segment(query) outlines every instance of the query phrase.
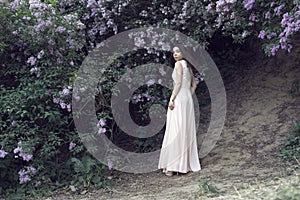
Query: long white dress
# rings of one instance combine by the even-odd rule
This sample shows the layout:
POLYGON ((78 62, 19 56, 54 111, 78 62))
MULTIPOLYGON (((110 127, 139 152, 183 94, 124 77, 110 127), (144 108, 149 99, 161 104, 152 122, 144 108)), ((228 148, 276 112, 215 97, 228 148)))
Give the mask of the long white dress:
MULTIPOLYGON (((181 83, 174 102, 174 109, 172 110, 168 109, 167 113, 166 128, 163 141, 159 160, 158 169, 163 169, 163 171, 170 171, 184 173, 191 171, 195 172, 200 170, 201 168, 198 155, 195 120, 195 114, 193 101, 192 97, 191 80, 192 75, 189 69, 185 60, 180 60, 183 70, 182 75, 178 74, 174 68, 172 75, 173 82, 175 86, 179 79, 181 83), (180 79, 177 77, 180 76, 180 79)), ((175 87, 173 91, 174 94, 175 87)))

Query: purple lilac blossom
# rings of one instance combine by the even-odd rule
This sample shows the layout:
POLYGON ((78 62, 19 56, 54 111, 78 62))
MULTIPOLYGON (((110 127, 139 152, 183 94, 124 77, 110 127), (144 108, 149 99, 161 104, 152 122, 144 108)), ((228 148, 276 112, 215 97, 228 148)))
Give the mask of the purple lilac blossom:
POLYGON ((31 178, 27 175, 23 175, 25 176, 20 176, 19 178, 20 184, 21 184, 31 181, 31 178))
POLYGON ((137 94, 133 96, 133 100, 134 99, 136 103, 139 102, 143 102, 143 98, 142 98, 141 94, 137 94))
POLYGON ((62 64, 62 60, 59 56, 57 59, 57 63, 60 64, 62 64))
POLYGON ((143 96, 147 98, 148 102, 149 101, 153 99, 153 97, 147 93, 144 93, 143 96))
POLYGON ((18 172, 19 176, 19 180, 20 184, 21 184, 31 181, 31 179, 29 175, 31 172, 31 174, 35 174, 36 173, 36 169, 34 167, 30 166, 26 168, 28 169, 27 170, 23 169, 22 169, 18 172))
POLYGON ((199 81, 203 81, 204 79, 205 74, 203 73, 199 73, 201 74, 197 74, 195 77, 195 81, 197 85, 201 82, 199 81))
POLYGON ((25 16, 21 19, 29 21, 31 18, 32 17, 26 16, 25 16))
POLYGON ((80 92, 85 92, 86 90, 86 88, 84 87, 80 88, 79 87, 80 92))
POLYGON ((65 109, 67 105, 67 104, 63 102, 60 102, 60 105, 62 109, 65 109))
POLYGON ((36 67, 32 68, 31 68, 30 72, 34 72, 38 71, 38 68, 36 67))
POLYGON ((22 169, 17 173, 21 176, 23 176, 27 174, 28 172, 24 169, 22 169))
POLYGON ((224 6, 225 6, 226 2, 223 0, 218 0, 216 3, 216 11, 218 12, 222 11, 224 6))
POLYGON ((77 143, 70 142, 69 146, 69 150, 71 150, 75 148, 76 144, 77 143))
POLYGON ((13 154, 16 154, 20 152, 22 152, 22 147, 17 146, 19 147, 15 148, 13 152, 15 153, 13 154))
POLYGON ((64 88, 66 89, 63 89, 62 94, 67 95, 71 92, 70 91, 68 88, 64 88))
POLYGON ((17 123, 14 119, 11 124, 12 126, 16 126, 17 123))
POLYGON ((244 0, 243 4, 244 2, 244 9, 245 7, 247 11, 248 10, 252 9, 253 6, 255 2, 255 0, 244 0))
POLYGON ((247 37, 248 33, 249 32, 245 31, 242 33, 242 38, 243 38, 247 37))
POLYGON ((200 81, 203 81, 205 76, 205 74, 204 73, 200 73, 199 75, 200 79, 200 81))
POLYGON ((31 65, 35 65, 36 61, 36 58, 32 56, 29 58, 28 57, 27 63, 29 63, 31 65))
POLYGON ((289 13, 285 13, 283 16, 281 23, 281 26, 283 27, 286 26, 289 22, 290 24, 292 19, 289 15, 289 13))
POLYGON ((68 103, 66 107, 69 113, 70 111, 71 113, 71 105, 69 104, 68 103))
POLYGON ((29 154, 25 154, 22 152, 21 151, 19 155, 23 158, 23 160, 28 162, 29 161, 32 159, 33 155, 29 154))
POLYGON ((114 23, 112 19, 109 19, 106 24, 109 26, 107 27, 112 27, 112 26, 114 23))
POLYGON ((283 36, 287 38, 294 33, 299 31, 300 27, 300 19, 299 21, 300 14, 300 10, 298 10, 295 14, 294 12, 294 16, 291 16, 287 13, 286 12, 283 16, 282 22, 281 20, 281 25, 284 29, 282 33, 280 33, 279 37, 283 37, 283 36))
POLYGON ((126 77, 125 81, 126 80, 129 84, 130 83, 132 82, 132 78, 130 77, 126 77))
POLYGON ((280 46, 278 45, 276 45, 272 47, 271 50, 271 55, 273 55, 274 56, 277 51, 278 50, 280 46))
POLYGON ((291 35, 292 31, 292 28, 289 26, 287 26, 284 30, 286 38, 287 37, 290 35, 291 35))
POLYGON ((29 0, 30 8, 30 9, 34 9, 37 8, 37 9, 41 7, 41 3, 42 4, 40 0, 29 0))
POLYGON ((275 12, 277 16, 281 15, 281 10, 285 5, 285 3, 284 3, 279 6, 274 8, 274 12, 275 12))
POLYGON ((15 0, 11 2, 10 5, 10 9, 12 10, 16 10, 20 8, 20 4, 21 4, 23 0, 15 0))
POLYGON ((163 77, 166 73, 163 68, 161 68, 160 67, 159 72, 163 77))
POLYGON ((109 159, 108 163, 108 167, 110 171, 111 170, 113 166, 112 160, 111 162, 109 159))
MULTIPOLYGON (((19 156, 20 156, 22 157, 24 161, 30 161, 32 159, 33 155, 29 154, 25 154, 23 151, 22 146, 21 148, 22 143, 20 142, 18 142, 18 147, 17 147, 13 150, 14 154, 18 154, 19 152, 19 156)), ((18 156, 16 155, 15 157, 17 158, 18 156)))
POLYGON ((265 19, 270 19, 271 15, 269 11, 265 14, 265 19))
POLYGON ((98 123, 98 126, 102 126, 101 127, 105 126, 105 120, 101 118, 98 123))
MULTIPOLYGON (((218 0, 216 3, 216 11, 219 12, 228 12, 229 10, 229 4, 232 4, 236 2, 236 0, 218 0)), ((206 9, 208 10, 209 13, 211 10, 211 5, 210 3, 207 7, 206 5, 206 9)))
POLYGON ((52 39, 50 39, 48 42, 48 44, 53 46, 57 43, 52 39))
POLYGON ((287 46, 285 44, 281 44, 281 49, 287 49, 287 46))
POLYGON ((232 3, 230 4, 236 3, 237 0, 226 0, 227 3, 232 3))
POLYGON ((44 55, 44 50, 41 50, 38 54, 37 58, 39 59, 43 57, 42 56, 44 55))
POLYGON ((143 47, 146 43, 145 43, 144 39, 143 39, 139 37, 136 37, 134 38, 135 46, 139 47, 143 47))
POLYGON ((263 30, 261 30, 258 36, 258 38, 264 39, 264 38, 266 34, 267 33, 263 30))
POLYGON ((93 5, 96 5, 96 1, 94 0, 88 0, 87 4, 87 8, 93 7, 93 5))
POLYGON ((200 82, 199 77, 197 75, 195 78, 196 85, 198 85, 200 82))
POLYGON ((0 158, 5 158, 5 157, 8 153, 1 149, 0 150, 0 158))
POLYGON ((212 3, 209 3, 205 8, 208 12, 212 11, 212 3))
POLYGON ((163 24, 167 25, 169 23, 167 18, 165 18, 163 22, 163 24))
POLYGON ((76 25, 76 26, 80 28, 84 28, 86 26, 79 20, 75 23, 76 25))
POLYGON ((29 166, 28 168, 27 166, 27 171, 33 174, 37 173, 36 172, 36 168, 35 168, 31 166, 29 166))
POLYGON ((278 35, 274 32, 270 33, 267 37, 268 39, 272 39, 271 38, 276 36, 278 35))
POLYGON ((20 184, 21 184, 31 181, 31 179, 28 174, 28 171, 26 171, 23 169, 18 172, 19 176, 19 180, 20 184))
POLYGON ((35 187, 37 187, 41 185, 41 181, 36 181, 35 183, 35 187))
POLYGON ((98 86, 96 89, 95 87, 96 93, 97 94, 101 93, 100 92, 100 90, 98 86))
POLYGON ((80 96, 76 96, 75 94, 74 98, 77 102, 78 101, 80 100, 80 96))
POLYGON ((58 104, 62 101, 58 98, 53 98, 53 103, 58 104))
POLYGON ((99 134, 104 133, 106 132, 106 128, 104 128, 100 127, 98 131, 99 134))
POLYGON ((147 84, 148 87, 154 84, 156 82, 152 79, 148 81, 147 84))
POLYGON ((74 3, 69 1, 65 4, 68 6, 73 6, 74 4, 74 3))
POLYGON ((288 44, 288 50, 287 48, 288 52, 290 52, 293 46, 290 44, 288 44))
POLYGON ((249 15, 249 20, 254 21, 256 21, 256 17, 254 13, 251 13, 250 17, 249 15))
POLYGON ((76 43, 73 39, 69 39, 68 37, 67 42, 69 43, 69 47, 70 49, 74 49, 75 47, 75 43, 76 43))

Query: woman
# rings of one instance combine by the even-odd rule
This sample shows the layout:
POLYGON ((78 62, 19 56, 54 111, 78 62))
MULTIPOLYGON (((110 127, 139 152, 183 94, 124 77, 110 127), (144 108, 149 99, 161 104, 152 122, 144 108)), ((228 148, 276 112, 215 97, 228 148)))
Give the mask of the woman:
POLYGON ((183 59, 182 53, 178 47, 173 47, 173 56, 176 62, 172 75, 174 85, 171 97, 169 102, 167 114, 166 128, 161 151, 159 161, 158 168, 163 170, 164 173, 168 176, 172 176, 174 172, 185 173, 192 171, 199 171, 201 168, 198 156, 196 133, 195 118, 194 106, 192 96, 194 94, 196 87, 196 83, 192 71, 188 66, 187 61, 183 59))

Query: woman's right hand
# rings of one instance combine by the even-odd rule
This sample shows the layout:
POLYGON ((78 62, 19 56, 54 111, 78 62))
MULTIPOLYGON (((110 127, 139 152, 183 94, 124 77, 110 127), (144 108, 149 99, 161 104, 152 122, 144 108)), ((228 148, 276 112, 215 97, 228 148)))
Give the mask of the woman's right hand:
POLYGON ((174 107, 174 102, 170 101, 168 106, 169 106, 170 109, 173 110, 175 106, 174 107))

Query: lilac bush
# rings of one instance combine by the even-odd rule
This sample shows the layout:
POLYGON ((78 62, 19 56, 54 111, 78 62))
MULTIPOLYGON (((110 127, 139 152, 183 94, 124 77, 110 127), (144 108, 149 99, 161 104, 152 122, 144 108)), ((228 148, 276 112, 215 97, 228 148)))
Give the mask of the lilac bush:
POLYGON ((80 177, 76 177, 71 157, 80 157, 84 154, 85 150, 74 128, 71 112, 70 97, 72 90, 73 77, 78 68, 86 50, 85 25, 81 22, 77 13, 64 13, 54 4, 48 3, 57 1, 23 0, 15 0, 13 1, 0 1, 0 17, 1 21, 0 38, 0 56, 1 60, 0 77, 1 108, 0 123, 0 160, 0 172, 1 178, 0 185, 1 195, 14 198, 12 190, 17 191, 18 198, 25 198, 29 194, 35 193, 35 189, 49 188, 49 185, 59 182, 62 184, 79 183, 80 177))
MULTIPOLYGON (((243 42, 249 37, 256 37, 263 40, 263 49, 267 55, 275 55, 279 48, 289 52, 292 48, 291 38, 299 31, 299 19, 300 5, 299 1, 291 0, 285 1, 281 0, 275 1, 266 1, 244 0, 240 1, 234 0, 216 0, 196 1, 192 0, 178 1, 173 0, 169 1, 151 1, 140 3, 134 3, 128 0, 114 1, 98 1, 94 0, 86 1, 82 0, 75 3, 85 10, 81 16, 88 29, 88 33, 87 37, 92 45, 112 35, 132 28, 152 26, 157 27, 163 27, 178 30, 194 38, 205 45, 209 45, 208 41, 212 38, 215 33, 221 31, 224 36, 229 36, 239 43, 243 42), (266 33, 266 37, 262 37, 262 33, 266 33)), ((60 1, 60 6, 67 8, 68 1, 60 1)))

